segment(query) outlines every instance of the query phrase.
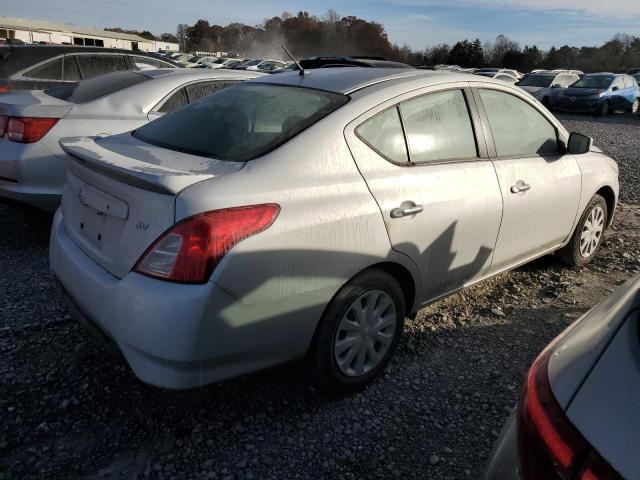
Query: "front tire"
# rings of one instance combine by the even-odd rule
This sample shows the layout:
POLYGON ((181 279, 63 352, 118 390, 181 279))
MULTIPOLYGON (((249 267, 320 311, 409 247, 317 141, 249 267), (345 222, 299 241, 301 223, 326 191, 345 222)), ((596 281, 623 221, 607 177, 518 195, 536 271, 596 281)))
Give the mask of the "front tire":
POLYGON ((599 108, 598 111, 598 115, 601 117, 607 117, 610 113, 610 106, 608 102, 604 102, 599 108))
POLYGON ((640 101, 639 99, 635 99, 630 108, 630 113, 634 114, 638 113, 638 112, 640 108, 640 101))
POLYGON ((378 269, 369 269, 359 274, 343 286, 328 305, 318 326, 307 359, 307 370, 313 382, 325 391, 332 393, 346 393, 359 390, 379 375, 389 362, 401 338, 406 312, 405 300, 401 286, 395 278, 385 271, 378 269))
POLYGON ((562 249, 558 253, 559 258, 569 265, 580 267, 585 265, 591 262, 595 256, 601 245, 603 235, 606 229, 609 214, 606 202, 602 196, 596 194, 591 200, 580 219, 569 243, 562 249))

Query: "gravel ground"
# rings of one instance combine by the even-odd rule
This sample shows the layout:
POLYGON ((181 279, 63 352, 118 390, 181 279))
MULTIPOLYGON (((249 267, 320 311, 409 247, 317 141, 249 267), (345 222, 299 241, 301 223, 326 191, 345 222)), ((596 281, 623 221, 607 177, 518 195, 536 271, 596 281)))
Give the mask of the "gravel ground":
POLYGON ((71 479, 80 478, 272 479, 289 478, 416 478, 449 479, 478 478, 496 435, 517 398, 523 376, 538 352, 567 325, 607 295, 616 286, 640 270, 640 184, 636 160, 640 147, 640 121, 630 116, 604 120, 587 117, 561 117, 568 127, 594 136, 598 145, 620 162, 623 194, 614 228, 608 232, 598 259, 588 267, 572 270, 549 256, 423 309, 415 320, 408 320, 402 344, 384 376, 358 395, 342 398, 328 398, 310 386, 298 364, 278 368, 193 391, 169 392, 142 385, 121 360, 112 357, 69 317, 48 274, 47 249, 50 215, 0 206, 0 356, 0 479, 17 478, 71 479))

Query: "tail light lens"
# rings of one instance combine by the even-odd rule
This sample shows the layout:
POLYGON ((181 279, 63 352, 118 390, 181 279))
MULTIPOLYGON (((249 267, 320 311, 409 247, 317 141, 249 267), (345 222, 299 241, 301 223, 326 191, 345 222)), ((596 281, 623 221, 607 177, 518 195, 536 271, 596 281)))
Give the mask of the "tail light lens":
POLYGON ((265 230, 272 225, 280 211, 278 204, 262 204, 217 210, 190 217, 178 223, 160 237, 145 253, 134 267, 134 271, 151 277, 181 283, 205 283, 219 262, 232 247, 241 241, 265 230))
POLYGON ((6 129, 6 134, 10 140, 21 143, 33 143, 38 141, 45 136, 48 131, 58 122, 58 118, 15 117, 8 117, 6 129))
POLYGON ((8 121, 8 116, 0 116, 0 138, 4 137, 6 128, 8 121))
POLYGON ((552 393, 548 377, 548 364, 555 341, 539 356, 529 371, 518 408, 518 435, 521 472, 525 480, 623 480, 621 476, 595 451, 584 437, 571 423, 552 393))
POLYGON ((7 93, 10 91, 10 87, 6 86, 0 86, 0 94, 7 93))

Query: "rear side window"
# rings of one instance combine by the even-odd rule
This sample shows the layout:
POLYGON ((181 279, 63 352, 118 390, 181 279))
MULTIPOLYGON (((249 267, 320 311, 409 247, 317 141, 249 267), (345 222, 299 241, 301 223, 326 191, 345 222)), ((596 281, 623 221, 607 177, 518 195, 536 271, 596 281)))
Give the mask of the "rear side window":
POLYGON ((468 159, 477 157, 477 151, 473 129, 466 102, 461 90, 451 90, 426 95, 401 103, 399 108, 406 133, 410 159, 414 163, 419 163, 460 159, 468 159))
POLYGON ((100 75, 113 72, 123 71, 127 70, 127 67, 124 56, 120 55, 78 55, 77 58, 83 79, 91 78, 100 75))
POLYGON ((60 81, 62 78, 62 59, 59 58, 54 60, 47 62, 32 69, 24 73, 23 76, 30 78, 46 80, 51 80, 60 81))
POLYGON ((188 104, 188 100, 185 87, 181 87, 168 98, 157 111, 164 113, 168 113, 178 109, 188 104))
POLYGON ((218 91, 238 83, 238 81, 210 81, 208 82, 200 82, 187 85, 186 88, 189 102, 194 102, 204 97, 212 94, 218 91))
POLYGON ((513 95, 495 90, 481 89, 480 94, 489 122, 498 157, 553 155, 558 153, 557 132, 553 125, 535 108, 523 100, 513 95))
POLYGON ((139 73, 132 71, 126 72, 118 72, 82 81, 72 84, 63 85, 51 88, 44 92, 53 97, 78 104, 85 103, 140 83, 149 80, 149 78, 139 73))
POLYGON ((254 83, 237 85, 222 90, 148 124, 133 132, 135 137, 152 144, 178 151, 230 161, 247 161, 262 155, 276 148, 347 102, 348 96, 330 92, 305 88, 254 83))
POLYGON ((74 57, 72 56, 65 56, 63 62, 63 80, 68 81, 77 81, 82 80, 74 57))
POLYGON ((368 119, 364 123, 357 127, 355 131, 358 137, 379 154, 387 159, 397 163, 408 163, 408 158, 406 144, 399 113, 397 107, 386 110, 368 119))
POLYGON ((152 68, 175 68, 175 66, 167 62, 164 62, 158 59, 153 58, 149 57, 135 55, 130 57, 135 68, 142 70, 152 68))

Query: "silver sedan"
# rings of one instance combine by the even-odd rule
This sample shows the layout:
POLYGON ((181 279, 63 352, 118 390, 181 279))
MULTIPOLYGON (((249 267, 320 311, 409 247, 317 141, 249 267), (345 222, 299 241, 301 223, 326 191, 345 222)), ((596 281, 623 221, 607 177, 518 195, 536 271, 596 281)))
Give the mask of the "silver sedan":
POLYGON ((65 156, 58 143, 61 138, 80 135, 105 135, 125 132, 139 127, 156 118, 227 86, 262 75, 258 73, 220 71, 216 72, 179 69, 153 69, 141 71, 117 72, 42 91, 23 91, 2 95, 0 99, 0 197, 28 203, 54 212, 60 203, 64 178, 65 156))
POLYGON ((78 317, 123 352, 134 372, 145 382, 171 388, 192 387, 304 357, 313 379, 325 389, 347 391, 362 387, 384 369, 399 342, 405 317, 431 301, 554 251, 571 265, 585 265, 597 252, 605 229, 611 224, 618 194, 617 165, 580 134, 569 134, 546 109, 520 89, 495 80, 458 74, 391 69, 337 68, 265 77, 233 86, 131 132, 106 138, 76 138, 61 141, 70 161, 61 208, 54 219, 50 252, 51 268, 78 317))
POLYGON ((592 479, 631 480, 640 478, 640 465, 637 454, 640 443, 640 418, 637 407, 640 394, 640 276, 620 287, 606 300, 575 323, 548 346, 535 362, 529 371, 517 411, 512 414, 496 444, 483 478, 487 480, 549 480, 569 478, 592 479))

